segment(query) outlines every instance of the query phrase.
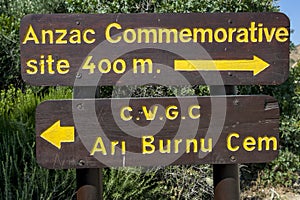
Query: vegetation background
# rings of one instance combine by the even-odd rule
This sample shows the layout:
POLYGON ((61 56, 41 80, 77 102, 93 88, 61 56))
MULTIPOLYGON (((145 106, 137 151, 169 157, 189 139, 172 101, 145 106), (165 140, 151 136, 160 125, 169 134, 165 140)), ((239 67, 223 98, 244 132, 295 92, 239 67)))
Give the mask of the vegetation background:
MULTIPOLYGON (((99 0, 0 0, 0 138, 0 199, 75 199, 76 178, 74 170, 47 170, 37 166, 35 158, 35 147, 34 116, 36 106, 42 101, 49 99, 64 99, 72 97, 72 89, 67 87, 33 87, 25 85, 21 78, 20 69, 19 36, 20 19, 26 14, 35 13, 125 13, 154 12, 158 13, 169 12, 241 12, 248 11, 252 12, 277 11, 276 0, 149 0, 115 0, 111 1, 99 0)), ((279 187, 299 194, 300 144, 300 67, 298 63, 291 71, 289 79, 283 84, 279 86, 248 86, 239 87, 239 94, 268 94, 277 98, 281 107, 280 144, 280 150, 279 157, 271 163, 243 165, 240 166, 242 191, 246 191, 243 199, 260 199, 269 195, 275 197, 272 199, 280 198, 276 191, 279 187), (266 192, 269 187, 270 194, 266 192)), ((149 169, 136 168, 104 169, 104 199, 213 199, 212 182, 212 170, 210 165, 200 165, 198 166, 177 166, 149 169)), ((147 86, 136 88, 130 88, 136 96, 167 96, 175 93, 179 95, 201 95, 210 94, 206 86, 196 86, 189 88, 171 88, 156 86, 147 86)), ((111 97, 112 87, 101 87, 100 96, 105 97, 111 97)))

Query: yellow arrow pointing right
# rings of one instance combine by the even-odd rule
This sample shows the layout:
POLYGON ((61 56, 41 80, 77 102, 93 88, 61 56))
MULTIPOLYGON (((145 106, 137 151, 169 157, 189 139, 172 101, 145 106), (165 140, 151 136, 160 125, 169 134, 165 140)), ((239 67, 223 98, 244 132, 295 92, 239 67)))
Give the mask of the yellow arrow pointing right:
POLYGON ((59 120, 56 122, 41 134, 40 136, 47 141, 59 149, 61 149, 61 143, 64 142, 74 142, 75 140, 75 134, 74 127, 72 126, 61 127, 60 122, 60 120, 59 120))
POLYGON ((253 56, 253 59, 249 60, 174 60, 174 67, 175 71, 253 71, 253 75, 255 76, 260 73, 266 69, 271 65, 260 58, 256 56, 253 56))

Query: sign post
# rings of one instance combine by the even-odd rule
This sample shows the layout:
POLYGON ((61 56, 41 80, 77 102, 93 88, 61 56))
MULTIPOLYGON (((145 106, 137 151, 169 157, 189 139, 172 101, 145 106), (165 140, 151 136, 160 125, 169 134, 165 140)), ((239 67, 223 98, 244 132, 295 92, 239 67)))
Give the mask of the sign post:
POLYGON ((101 198, 101 167, 138 166, 156 166, 178 164, 200 164, 209 163, 214 165, 215 199, 224 199, 224 190, 229 195, 226 199, 239 199, 238 163, 269 162, 277 157, 279 145, 279 111, 278 104, 274 98, 265 95, 237 96, 234 91, 235 85, 277 85, 283 83, 289 76, 289 19, 282 13, 183 13, 181 14, 67 14, 27 15, 21 20, 20 37, 22 78, 31 85, 44 86, 74 86, 74 100, 47 101, 40 104, 36 111, 36 137, 37 161, 41 166, 52 169, 77 168, 78 199, 101 198), (112 86, 145 85, 147 84, 166 85, 210 85, 211 97, 125 98, 96 99, 96 87, 105 85, 112 86))
MULTIPOLYGON (((103 198, 103 184, 102 180, 103 176, 101 168, 83 168, 81 169, 76 169, 76 173, 77 195, 77 200, 102 200, 103 198)), ((98 88, 92 87, 75 87, 74 90, 73 98, 75 99, 96 98, 99 93, 98 88)), ((72 132, 73 135, 69 136, 70 137, 63 141, 70 142, 75 141, 74 134, 76 133, 72 132)), ((58 143, 60 148, 61 143, 59 142, 58 143)), ((78 164, 85 164, 80 162, 78 164)), ((60 133, 64 135, 64 132, 60 133)))
MULTIPOLYGON (((239 169, 239 165, 237 164, 215 164, 217 165, 213 165, 213 169, 214 191, 214 200, 227 200, 225 199, 239 200, 240 198, 240 190, 239 169)), ((210 86, 210 94, 213 95, 221 95, 225 92, 222 91, 225 89, 226 96, 227 95, 234 95, 236 94, 236 90, 235 86, 225 86, 225 88, 222 88, 219 86, 210 86)))

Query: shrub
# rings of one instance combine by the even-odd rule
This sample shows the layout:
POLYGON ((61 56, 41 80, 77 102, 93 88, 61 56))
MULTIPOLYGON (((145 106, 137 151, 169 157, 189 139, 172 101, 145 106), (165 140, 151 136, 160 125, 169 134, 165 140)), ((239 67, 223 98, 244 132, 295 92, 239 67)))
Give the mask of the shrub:
MULTIPOLYGON (((46 170, 38 166, 35 159, 35 143, 34 120, 34 116, 35 108, 41 100, 33 91, 29 89, 24 93, 19 89, 10 86, 7 91, 2 90, 0 93, 0 174, 0 195, 1 199, 64 199, 72 197, 75 193, 74 189, 75 177, 75 173, 70 170, 62 171, 46 170)), ((70 97, 72 92, 68 89, 51 89, 48 94, 42 99, 53 99, 70 97)))

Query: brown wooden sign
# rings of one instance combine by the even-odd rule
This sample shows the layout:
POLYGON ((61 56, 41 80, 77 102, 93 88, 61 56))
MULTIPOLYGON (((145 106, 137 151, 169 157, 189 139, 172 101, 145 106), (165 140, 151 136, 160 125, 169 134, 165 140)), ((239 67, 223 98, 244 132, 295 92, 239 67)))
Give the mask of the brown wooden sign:
POLYGON ((21 70, 23 79, 31 85, 77 85, 81 86, 102 85, 142 85, 152 83, 171 85, 203 84, 208 85, 247 85, 256 84, 273 85, 282 83, 287 79, 289 71, 289 19, 283 13, 190 13, 186 14, 64 14, 28 15, 22 18, 20 32, 21 54, 21 70))
POLYGON ((95 168, 107 166, 154 166, 178 164, 201 164, 205 163, 218 164, 268 162, 276 158, 279 146, 278 142, 279 128, 279 110, 277 102, 273 97, 263 96, 230 96, 198 97, 119 99, 108 99, 56 100, 44 102, 37 107, 36 114, 36 148, 37 160, 40 165, 47 168, 95 168))

